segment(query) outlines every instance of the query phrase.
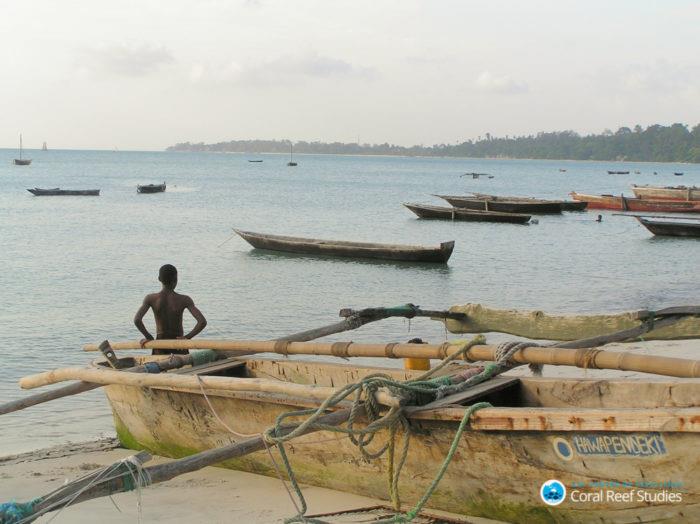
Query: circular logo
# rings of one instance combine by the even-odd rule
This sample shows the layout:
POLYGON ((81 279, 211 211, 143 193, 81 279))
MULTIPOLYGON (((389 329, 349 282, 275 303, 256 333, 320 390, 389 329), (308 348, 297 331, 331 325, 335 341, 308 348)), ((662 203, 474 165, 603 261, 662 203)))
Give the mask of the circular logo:
POLYGON ((574 453, 572 448, 568 441, 559 437, 555 437, 552 441, 553 448, 555 453, 560 459, 564 460, 569 461, 573 459, 574 453))
POLYGON ((542 484, 540 491, 540 496, 544 503, 551 506, 555 506, 561 504, 564 500, 566 496, 566 488, 559 480, 551 479, 542 484))

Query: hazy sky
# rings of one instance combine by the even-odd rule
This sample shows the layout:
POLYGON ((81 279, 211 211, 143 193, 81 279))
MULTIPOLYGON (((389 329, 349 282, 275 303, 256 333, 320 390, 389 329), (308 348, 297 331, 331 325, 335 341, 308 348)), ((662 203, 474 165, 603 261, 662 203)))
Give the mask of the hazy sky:
POLYGON ((44 140, 53 148, 160 149, 180 141, 210 142, 249 138, 338 141, 391 142, 404 145, 450 143, 485 135, 527 134, 543 130, 573 129, 585 133, 626 125, 700 121, 700 2, 675 0, 429 1, 397 0, 160 0, 5 0, 0 15, 0 146, 15 147, 20 130, 28 147, 39 147, 44 140))

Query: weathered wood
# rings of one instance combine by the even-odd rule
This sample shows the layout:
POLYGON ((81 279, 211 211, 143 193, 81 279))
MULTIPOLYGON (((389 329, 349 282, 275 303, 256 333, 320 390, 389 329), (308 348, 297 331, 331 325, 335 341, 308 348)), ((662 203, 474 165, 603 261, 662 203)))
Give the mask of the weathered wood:
MULTIPOLYGON (((19 385, 24 389, 30 389, 68 380, 78 380, 105 385, 119 384, 135 387, 173 387, 197 391, 217 389, 232 391, 261 391, 313 398, 323 400, 337 393, 337 389, 312 385, 304 385, 264 379, 168 374, 147 374, 91 368, 62 368, 22 378, 19 385)), ((375 393, 376 402, 388 406, 398 406, 399 400, 389 393, 380 390, 375 393)))
MULTIPOLYGON (((447 329, 453 333, 477 333, 500 332, 533 339, 562 340, 574 340, 598 336, 640 326, 639 312, 632 312, 608 315, 579 315, 575 316, 553 315, 538 311, 503 310, 488 308, 479 304, 465 304, 451 307, 450 311, 463 313, 467 316, 464 321, 449 319, 445 321, 447 329)), ((673 339, 700 338, 700 318, 689 316, 670 326, 662 329, 656 328, 643 335, 645 340, 660 339, 673 339)), ((697 311, 691 306, 685 310, 697 311)), ((688 313, 695 315, 699 313, 688 313)))
MULTIPOLYGON (((471 419, 472 430, 495 431, 620 431, 649 432, 654 431, 700 433, 700 408, 676 408, 654 409, 618 408, 613 410, 605 409, 554 408, 485 408, 476 412, 471 419)), ((464 415, 464 408, 452 407, 443 407, 438 409, 428 410, 416 410, 410 413, 410 418, 417 420, 461 421, 464 415)))
MULTIPOLYGON (((494 377, 485 382, 479 384, 459 393, 447 396, 441 399, 433 401, 418 408, 413 408, 418 411, 437 409, 456 404, 463 404, 472 403, 484 396, 519 384, 520 379, 515 377, 494 377)), ((410 408, 406 411, 409 413, 415 412, 410 408)))
MULTIPOLYGON (((566 343, 567 347, 528 347, 517 352, 512 359, 516 363, 562 365, 594 369, 612 369, 691 378, 700 377, 700 360, 694 360, 648 355, 638 355, 628 352, 613 352, 590 349, 595 345, 625 339, 630 331, 626 330, 615 334, 566 343)), ((418 344, 374 344, 347 342, 323 343, 287 343, 259 341, 245 341, 201 340, 165 340, 148 342, 147 347, 166 348, 172 347, 184 349, 205 348, 220 350, 245 350, 251 353, 270 352, 288 355, 293 354, 324 355, 343 357, 374 357, 442 359, 460 350, 462 344, 444 345, 418 344)), ((471 361, 495 360, 497 346, 475 345, 467 351, 466 358, 471 361)), ((25 383, 41 385, 51 383, 51 372, 47 372, 42 378, 27 378, 25 383)), ((114 343, 113 349, 130 349, 141 348, 137 342, 114 343)), ((670 317, 657 322, 658 325, 675 319, 670 317)))
MULTIPOLYGON (((262 435, 217 448, 200 452, 178 460, 144 468, 146 478, 150 479, 150 485, 165 482, 181 475, 265 449, 266 445, 262 435)), ((34 513, 56 511, 69 504, 74 504, 128 490, 127 486, 132 484, 132 472, 123 472, 118 476, 101 478, 102 470, 65 486, 40 499, 34 506, 34 513)), ((318 423, 328 426, 335 426, 347 421, 351 410, 346 409, 325 415, 318 419, 318 423)), ((297 425, 285 425, 279 429, 278 436, 285 436, 295 429, 297 425)), ((146 462, 151 456, 143 451, 136 456, 136 460, 140 463, 146 462)), ((318 431, 315 427, 309 427, 299 434, 304 435, 318 431)))

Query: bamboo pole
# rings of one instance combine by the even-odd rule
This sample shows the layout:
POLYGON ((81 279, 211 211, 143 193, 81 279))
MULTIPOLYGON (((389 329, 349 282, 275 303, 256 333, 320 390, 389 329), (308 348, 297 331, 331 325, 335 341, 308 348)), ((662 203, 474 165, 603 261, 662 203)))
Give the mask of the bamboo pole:
MULTIPOLYGON (((95 368, 62 368, 25 377, 20 380, 20 386, 24 389, 31 389, 68 380, 79 380, 96 384, 109 385, 120 385, 138 387, 166 387, 199 391, 215 390, 275 393, 319 400, 324 400, 338 392, 336 388, 312 385, 306 385, 267 379, 223 377, 219 376, 166 374, 146 374, 95 368)), ((381 405, 392 406, 399 406, 399 400, 386 391, 378 390, 374 396, 381 405)))
MULTIPOLYGON (((173 341, 153 341, 154 347, 174 347, 188 349, 245 350, 252 353, 267 352, 289 355, 323 355, 343 357, 371 357, 443 359, 459 350, 460 344, 376 344, 345 342, 327 343, 288 343, 257 341, 195 340, 175 340, 173 341)), ((524 364, 529 363, 544 365, 563 365, 594 369, 609 369, 650 373, 687 378, 700 378, 700 361, 659 356, 634 354, 630 352, 616 352, 599 350, 588 347, 577 348, 547 347, 529 347, 517 352, 513 357, 513 361, 524 364)), ((492 345, 476 345, 469 349, 465 357, 472 361, 489 361, 495 359, 496 347, 492 345)), ((131 349, 138 345, 138 341, 113 344, 114 349, 131 349)), ((595 339, 599 343, 604 343, 603 339, 595 339)), ((566 343, 573 347, 575 343, 566 343)))

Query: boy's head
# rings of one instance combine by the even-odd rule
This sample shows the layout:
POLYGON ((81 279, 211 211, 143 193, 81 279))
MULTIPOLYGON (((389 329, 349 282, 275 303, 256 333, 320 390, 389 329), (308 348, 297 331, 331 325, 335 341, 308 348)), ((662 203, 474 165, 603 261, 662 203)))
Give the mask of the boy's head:
POLYGON ((166 287, 172 289, 176 288, 177 282, 177 270, 172 264, 166 264, 160 267, 158 280, 166 287))

